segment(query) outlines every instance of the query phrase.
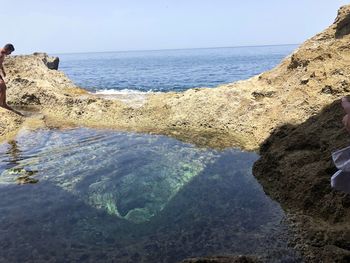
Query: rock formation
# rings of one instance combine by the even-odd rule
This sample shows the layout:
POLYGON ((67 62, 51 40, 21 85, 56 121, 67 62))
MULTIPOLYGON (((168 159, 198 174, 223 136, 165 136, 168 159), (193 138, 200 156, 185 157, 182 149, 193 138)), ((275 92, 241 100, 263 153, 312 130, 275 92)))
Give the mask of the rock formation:
MULTIPOLYGON (((304 85, 306 94, 318 93, 319 97, 322 101, 327 97, 332 101, 310 116, 303 122, 299 124, 288 122, 275 128, 269 137, 261 144, 260 149, 261 158, 254 166, 254 173, 269 194, 295 215, 293 219, 297 229, 300 247, 303 251, 306 260, 312 262, 348 262, 350 258, 350 200, 349 195, 332 190, 330 186, 330 178, 336 169, 331 159, 331 152, 350 144, 349 136, 342 126, 341 120, 344 114, 337 96, 347 95, 349 91, 349 54, 348 50, 350 11, 349 5, 339 9, 338 16, 334 24, 329 28, 308 41, 293 55, 287 68, 300 75, 301 82, 299 86, 304 85), (300 54, 300 50, 305 52, 300 54)), ((276 83, 283 73, 284 68, 280 67, 275 70, 261 75, 261 77, 276 83)), ((314 102, 308 101, 309 105, 313 106, 314 102)))
POLYGON ((59 57, 50 57, 45 53, 36 52, 32 54, 35 56, 40 56, 45 65, 50 69, 54 70, 58 70, 59 64, 59 57))
MULTIPOLYGON (((220 86, 216 88, 191 89, 182 93, 148 94, 143 104, 137 106, 116 100, 107 100, 93 95, 74 85, 61 71, 49 70, 45 55, 10 57, 6 62, 9 103, 13 105, 34 107, 41 115, 39 122, 46 126, 81 125, 166 134, 195 143, 218 147, 237 146, 251 150, 257 150, 260 146, 261 159, 256 163, 254 171, 268 193, 279 201, 286 210, 299 214, 295 218, 295 224, 299 226, 303 250, 308 260, 316 262, 334 260, 345 263, 350 257, 350 203, 349 196, 332 190, 329 184, 330 176, 335 170, 330 158, 331 151, 350 143, 349 137, 341 125, 342 110, 338 99, 350 92, 350 5, 340 8, 335 22, 330 27, 305 42, 292 54, 286 58, 274 69, 247 80, 220 86)), ((29 121, 1 109, 0 138, 17 130, 29 121)))

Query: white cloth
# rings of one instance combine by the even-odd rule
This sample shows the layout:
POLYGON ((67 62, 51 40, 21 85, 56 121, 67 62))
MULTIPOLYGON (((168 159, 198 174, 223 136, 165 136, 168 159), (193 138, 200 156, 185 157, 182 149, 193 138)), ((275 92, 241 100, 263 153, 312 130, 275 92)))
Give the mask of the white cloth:
POLYGON ((332 153, 332 158, 335 165, 339 170, 331 177, 331 185, 334 189, 348 193, 350 193, 350 146, 347 147, 332 153))

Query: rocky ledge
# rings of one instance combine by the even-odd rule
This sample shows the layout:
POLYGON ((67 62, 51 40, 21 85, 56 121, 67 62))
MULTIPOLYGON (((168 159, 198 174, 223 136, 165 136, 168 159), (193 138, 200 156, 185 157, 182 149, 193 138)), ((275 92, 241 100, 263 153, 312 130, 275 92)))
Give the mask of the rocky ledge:
POLYGON ((338 99, 350 92, 350 5, 341 7, 335 21, 330 27, 305 42, 292 54, 286 58, 274 69, 247 80, 212 88, 193 89, 180 93, 148 94, 141 103, 133 104, 123 100, 109 100, 95 96, 76 86, 60 71, 49 69, 46 54, 9 57, 6 62, 9 104, 19 107, 28 107, 38 113, 25 118, 1 109, 0 121, 0 139, 13 135, 22 127, 29 127, 79 125, 164 134, 201 145, 216 147, 238 146, 250 150, 260 150, 261 157, 254 167, 254 173, 263 185, 268 194, 279 201, 286 210, 290 212, 293 225, 297 226, 298 237, 295 242, 303 252, 307 261, 313 262, 347 262, 350 257, 350 196, 330 189, 330 178, 335 169, 331 161, 331 151, 350 144, 349 136, 341 126, 342 110, 338 99))

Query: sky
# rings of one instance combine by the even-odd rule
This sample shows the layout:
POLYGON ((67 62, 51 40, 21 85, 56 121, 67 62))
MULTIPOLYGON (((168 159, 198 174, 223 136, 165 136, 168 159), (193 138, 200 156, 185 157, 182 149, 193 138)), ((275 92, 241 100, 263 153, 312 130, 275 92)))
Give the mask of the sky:
POLYGON ((45 52, 52 54, 82 52, 92 52, 197 48, 289 44, 299 44, 328 27, 334 20, 341 5, 350 4, 350 1, 336 0, 68 0, 0 0, 0 38, 3 43, 13 43, 16 49, 15 54, 29 54, 35 52, 45 52))

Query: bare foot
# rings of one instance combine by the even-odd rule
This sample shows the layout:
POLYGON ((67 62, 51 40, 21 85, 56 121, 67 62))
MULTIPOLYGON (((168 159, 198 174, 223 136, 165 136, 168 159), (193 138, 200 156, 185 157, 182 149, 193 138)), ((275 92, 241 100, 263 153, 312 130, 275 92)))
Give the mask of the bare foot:
POLYGON ((1 106, 0 107, 1 107, 13 112, 17 114, 18 114, 18 115, 23 117, 24 115, 22 113, 15 110, 6 104, 1 106))

